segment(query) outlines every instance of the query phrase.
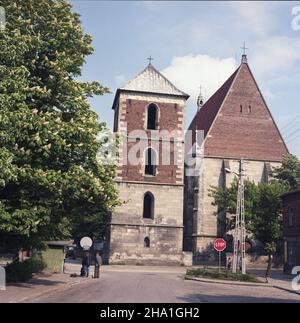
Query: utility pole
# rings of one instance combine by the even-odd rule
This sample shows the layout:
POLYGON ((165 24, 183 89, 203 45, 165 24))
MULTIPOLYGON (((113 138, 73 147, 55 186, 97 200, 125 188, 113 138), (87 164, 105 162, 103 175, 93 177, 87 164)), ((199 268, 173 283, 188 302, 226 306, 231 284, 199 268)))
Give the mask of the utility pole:
POLYGON ((244 177, 245 175, 244 162, 241 158, 240 162, 238 178, 239 178, 238 183, 237 204, 236 213, 236 217, 234 235, 234 247, 233 264, 232 269, 233 273, 236 273, 241 261, 242 274, 246 274, 245 243, 246 234, 245 229, 245 218, 244 197, 244 193, 245 189, 244 184, 244 177))

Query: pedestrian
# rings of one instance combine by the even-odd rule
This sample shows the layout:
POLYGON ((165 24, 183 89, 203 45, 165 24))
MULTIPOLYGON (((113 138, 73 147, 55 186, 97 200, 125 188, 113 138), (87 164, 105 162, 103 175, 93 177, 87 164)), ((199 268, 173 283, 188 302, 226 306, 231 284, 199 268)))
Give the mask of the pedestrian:
POLYGON ((231 270, 232 262, 232 260, 230 256, 227 261, 227 270, 231 270))
POLYGON ((82 276, 89 277, 89 270, 90 262, 90 258, 88 253, 86 253, 83 258, 82 263, 81 277, 82 276))
POLYGON ((242 257, 240 257, 239 260, 239 267, 240 271, 242 271, 243 263, 242 257))
POLYGON ((94 274, 94 278, 99 278, 100 271, 100 267, 102 264, 102 258, 99 252, 96 252, 95 261, 95 267, 94 274))

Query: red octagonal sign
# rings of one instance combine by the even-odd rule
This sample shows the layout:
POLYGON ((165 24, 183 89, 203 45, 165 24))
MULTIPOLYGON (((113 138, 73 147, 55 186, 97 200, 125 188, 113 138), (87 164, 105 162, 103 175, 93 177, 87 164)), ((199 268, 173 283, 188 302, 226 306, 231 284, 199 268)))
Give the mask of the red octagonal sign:
POLYGON ((225 250, 227 246, 227 244, 225 240, 221 238, 219 238, 215 240, 214 243, 214 249, 217 251, 221 252, 225 250))

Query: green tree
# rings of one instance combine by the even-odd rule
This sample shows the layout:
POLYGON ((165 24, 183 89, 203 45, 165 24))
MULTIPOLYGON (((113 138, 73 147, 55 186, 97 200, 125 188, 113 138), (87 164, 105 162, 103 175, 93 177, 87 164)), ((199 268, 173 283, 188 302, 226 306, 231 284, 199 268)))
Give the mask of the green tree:
POLYGON ((249 225, 248 227, 250 232, 252 232, 255 238, 263 243, 266 252, 268 256, 268 264, 266 274, 266 278, 268 278, 270 274, 272 261, 273 257, 277 250, 280 241, 282 241, 282 201, 281 196, 287 192, 287 187, 276 181, 273 181, 268 184, 258 184, 258 193, 259 198, 253 203, 253 209, 247 221, 249 225))
POLYGON ((0 234, 0 242, 17 246, 39 246, 44 239, 61 239, 72 236, 78 238, 84 234, 99 238, 103 232, 104 217, 119 203, 116 188, 112 179, 115 173, 114 164, 105 165, 98 162, 96 156, 102 145, 97 139, 98 134, 106 130, 105 123, 99 123, 97 114, 90 109, 89 97, 105 94, 109 90, 96 81, 84 82, 78 80, 86 57, 93 52, 91 37, 83 32, 79 15, 73 12, 70 4, 63 0, 25 0, 19 1, 1 0, 1 4, 6 10, 6 29, 0 33, 0 234))
MULTIPOLYGON (((230 231, 230 230, 234 229, 235 225, 235 219, 237 198, 238 182, 237 178, 234 179, 230 186, 226 188, 218 187, 211 187, 209 195, 214 198, 212 204, 218 207, 218 212, 222 212, 232 216, 226 217, 226 232, 230 231)), ((255 183, 249 180, 245 180, 245 218, 249 218, 251 213, 253 209, 253 205, 258 198, 258 189, 255 183)), ((245 224, 248 226, 248 223, 245 224)))
POLYGON ((279 167, 275 170, 275 178, 282 183, 290 188, 290 190, 296 189, 300 189, 300 161, 295 155, 289 154, 284 156, 281 166, 279 167))
MULTIPOLYGON (((268 255, 268 265, 266 273, 266 278, 269 277, 271 266, 273 256, 277 250, 277 247, 282 238, 282 204, 281 197, 288 189, 281 182, 273 181, 268 184, 262 183, 256 184, 250 181, 245 181, 245 214, 246 230, 254 238, 260 241, 264 246, 265 251, 268 255)), ((213 204, 218 206, 219 210, 225 210, 230 217, 228 223, 228 230, 233 229, 235 222, 237 191, 237 180, 234 180, 229 188, 212 187, 210 195, 214 198, 213 204)))

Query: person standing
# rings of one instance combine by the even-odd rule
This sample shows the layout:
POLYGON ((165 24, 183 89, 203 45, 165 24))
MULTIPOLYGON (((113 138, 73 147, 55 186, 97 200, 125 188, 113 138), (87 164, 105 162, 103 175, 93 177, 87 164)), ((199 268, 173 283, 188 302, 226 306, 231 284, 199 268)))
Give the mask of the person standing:
POLYGON ((84 276, 89 277, 89 273, 90 259, 89 254, 85 254, 82 261, 82 276, 84 276))
POLYGON ((102 264, 102 258, 99 252, 96 252, 95 261, 95 265, 94 278, 99 278, 100 271, 100 267, 102 264))
POLYGON ((227 270, 231 270, 232 264, 232 260, 230 256, 227 261, 227 270))

